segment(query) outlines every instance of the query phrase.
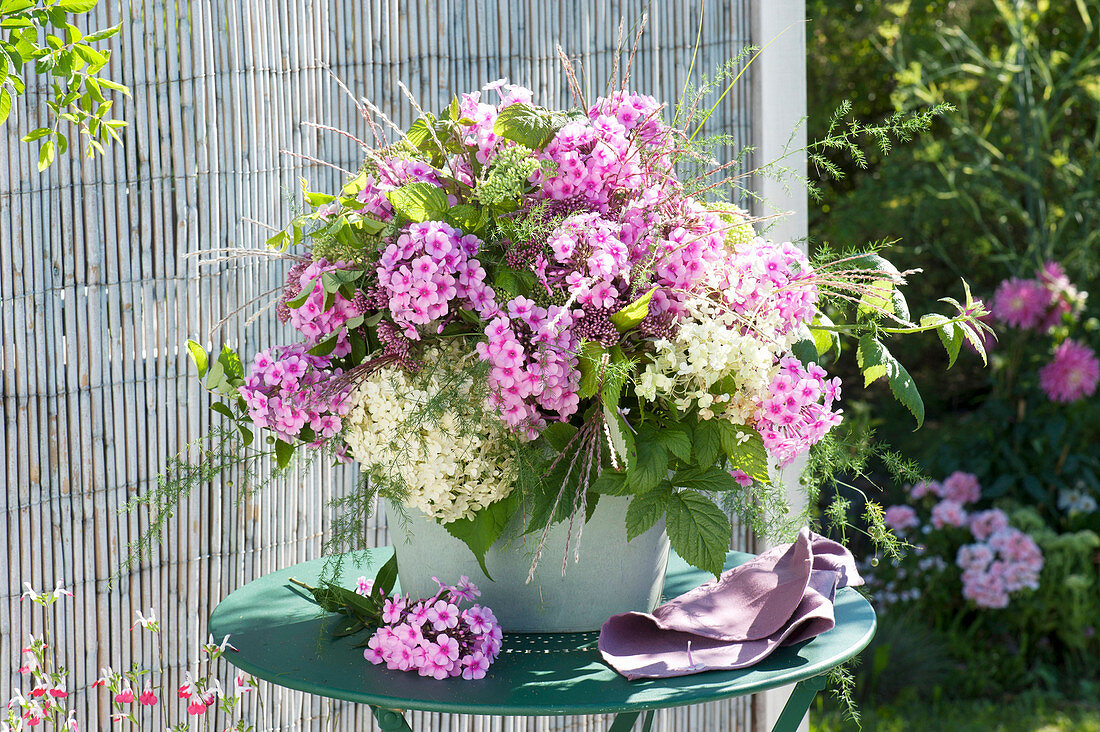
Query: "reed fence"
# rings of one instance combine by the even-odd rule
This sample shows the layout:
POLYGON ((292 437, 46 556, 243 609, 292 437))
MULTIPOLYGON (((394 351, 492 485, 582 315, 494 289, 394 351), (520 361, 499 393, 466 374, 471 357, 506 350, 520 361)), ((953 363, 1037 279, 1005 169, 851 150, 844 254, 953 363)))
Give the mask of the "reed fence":
MULTIPOLYGON (((75 152, 40 175, 35 145, 18 140, 42 118, 48 78, 33 79, 0 133, 0 352, 4 501, 0 541, 10 554, 0 571, 0 701, 21 686, 15 668, 22 638, 31 630, 31 604, 18 601, 25 582, 40 590, 61 582, 76 594, 54 613, 58 652, 69 671, 68 688, 84 730, 109 728, 107 696, 88 687, 103 667, 123 668, 134 662, 154 669, 168 703, 205 637, 206 616, 223 596, 261 573, 318 556, 330 517, 328 502, 354 485, 355 475, 314 466, 237 503, 238 474, 213 481, 184 501, 154 554, 110 584, 128 544, 148 526, 146 514, 119 512, 125 501, 148 490, 167 460, 217 422, 182 346, 187 338, 236 347, 243 353, 292 338, 269 312, 246 324, 253 307, 281 284, 282 264, 261 258, 226 260, 201 268, 193 254, 228 247, 263 248, 267 225, 281 227, 297 206, 301 176, 319 191, 337 187, 343 174, 314 160, 355 170, 359 156, 353 141, 303 123, 315 122, 367 135, 351 100, 337 87, 336 77, 406 127, 415 117, 396 85, 403 80, 427 109, 442 109, 452 96, 502 76, 533 88, 540 103, 567 107, 570 102, 555 50, 557 42, 581 65, 594 96, 612 71, 620 17, 628 30, 648 10, 649 22, 632 69, 632 87, 668 101, 678 98, 690 62, 700 10, 707 15, 694 75, 712 70, 750 43, 749 0, 409 0, 191 0, 103 0, 88 23, 97 28, 122 23, 108 71, 133 90, 133 101, 118 101, 127 122, 123 141, 92 161, 75 152), (129 630, 135 612, 153 609, 162 624, 162 653, 129 630)), ((265 685, 247 709, 258 729, 368 729, 374 724, 365 709, 265 685)), ((523 720, 413 715, 415 729, 454 730, 602 729, 607 722, 594 718, 523 720)), ((753 705, 743 700, 662 712, 657 729, 728 730, 748 725, 753 705)), ((734 149, 751 143, 750 83, 743 79, 711 119, 709 129, 731 134, 734 149)), ((364 532, 368 545, 388 542, 384 517, 364 532)))

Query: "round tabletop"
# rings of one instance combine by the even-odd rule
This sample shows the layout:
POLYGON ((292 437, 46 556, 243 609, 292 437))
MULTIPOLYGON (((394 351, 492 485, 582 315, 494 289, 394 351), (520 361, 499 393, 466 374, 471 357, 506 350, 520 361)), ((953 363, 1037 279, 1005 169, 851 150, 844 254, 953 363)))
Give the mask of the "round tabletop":
MULTIPOLYGON (((605 663, 597 650, 598 633, 505 634, 502 652, 482 680, 447 679, 442 681, 372 665, 364 660, 362 647, 367 633, 337 639, 330 632, 340 621, 300 595, 288 581, 291 577, 315 586, 328 559, 321 558, 268 574, 232 592, 211 614, 209 628, 216 640, 228 635, 237 652, 225 656, 240 669, 278 685, 324 696, 388 708, 489 715, 553 715, 614 713, 702 703, 789 685, 824 673, 866 648, 876 629, 876 616, 869 602, 851 588, 840 589, 835 602, 836 627, 810 640, 779 649, 754 667, 731 671, 711 671, 682 677, 628 681, 605 663)), ((351 586, 358 575, 372 576, 393 552, 389 547, 346 554, 341 569, 344 585, 351 586)), ((664 591, 665 598, 676 597, 712 577, 671 556, 664 591)), ((748 560, 752 555, 732 551, 727 558, 727 569, 748 560)))

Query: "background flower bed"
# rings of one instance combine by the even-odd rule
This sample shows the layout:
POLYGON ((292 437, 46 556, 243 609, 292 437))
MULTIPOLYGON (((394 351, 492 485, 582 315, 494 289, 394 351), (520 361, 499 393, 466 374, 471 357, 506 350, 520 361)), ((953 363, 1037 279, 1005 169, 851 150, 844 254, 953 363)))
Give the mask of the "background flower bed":
MULTIPOLYGON (((934 527, 926 505, 909 541, 925 549, 894 566, 879 563, 884 611, 879 635, 857 672, 861 697, 871 706, 895 699, 947 699, 965 695, 1001 700, 1026 690, 1057 700, 1080 700, 1080 723, 1058 721, 1034 704, 983 711, 979 705, 913 713, 923 702, 870 715, 871 728, 920 728, 920 718, 977 719, 969 728, 988 729, 1017 712, 1025 720, 1004 729, 1034 729, 1048 723, 1075 729, 1095 726, 1097 685, 1096 603, 1100 587, 1098 488, 1094 458, 1096 397, 1066 376, 1073 370, 1090 377, 1098 326, 1085 302, 1066 309, 1044 300, 1038 271, 1052 261, 1064 265, 1074 288, 1085 293, 1097 284, 1096 161, 1098 102, 1095 50, 1100 3, 999 3, 988 0, 873 3, 809 1, 810 135, 827 125, 832 108, 849 97, 859 115, 884 117, 911 104, 947 100, 958 108, 931 136, 884 160, 870 159, 865 170, 853 161, 846 182, 825 185, 823 199, 811 219, 811 237, 819 242, 842 241, 854 231, 871 236, 899 236, 900 266, 924 266, 920 289, 964 275, 980 295, 1002 299, 991 373, 983 373, 976 358, 965 353, 929 397, 927 429, 911 435, 900 412, 861 426, 918 459, 929 476, 942 479, 958 470, 977 474, 982 493, 964 512, 1003 509, 1011 524, 1034 538, 1046 559, 1037 587, 1012 593, 1005 608, 982 607, 979 596, 964 597, 958 549, 976 540, 965 527, 934 527), (1006 304, 1022 295, 1022 311, 1006 304)), ((889 396, 874 388, 850 395, 888 413, 889 396)), ((885 503, 917 507, 920 501, 897 485, 889 489, 885 503)), ((943 368, 939 356, 928 352, 913 376, 943 368)))

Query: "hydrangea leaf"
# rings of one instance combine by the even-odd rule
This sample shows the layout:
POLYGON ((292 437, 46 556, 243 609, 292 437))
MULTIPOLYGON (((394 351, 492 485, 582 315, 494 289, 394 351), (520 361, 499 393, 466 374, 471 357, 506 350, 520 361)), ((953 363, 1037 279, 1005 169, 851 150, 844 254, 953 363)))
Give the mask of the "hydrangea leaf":
POLYGON ((823 355, 833 352, 839 357, 841 350, 841 341, 839 333, 831 329, 835 324, 825 313, 818 313, 809 327, 810 334, 813 339, 818 354, 823 355))
POLYGON ((732 535, 730 520, 714 502, 696 491, 688 490, 674 493, 669 496, 666 517, 666 529, 672 547, 680 557, 692 565, 717 576, 721 574, 732 535))
POLYGON ((735 480, 728 470, 713 465, 707 467, 689 466, 683 467, 675 473, 672 482, 676 487, 707 492, 721 492, 739 487, 735 480))
POLYGON ((857 363, 865 376, 865 386, 885 376, 895 398, 912 413, 916 420, 918 429, 923 423, 925 412, 923 401, 915 382, 904 367, 894 358, 882 343, 870 335, 865 335, 860 338, 857 353, 857 363))
POLYGON ((586 341, 582 345, 578 360, 578 367, 580 374, 580 380, 578 390, 579 399, 586 399, 595 395, 598 389, 598 380, 597 375, 601 365, 601 359, 606 350, 599 343, 592 341, 586 341))
POLYGON ((556 452, 562 452, 577 432, 577 428, 568 423, 559 422, 549 424, 540 434, 545 439, 556 452))
POLYGON ((811 363, 817 363, 820 356, 814 338, 805 338, 795 342, 791 348, 791 354, 805 366, 811 363))
POLYGON ((626 527, 628 542, 652 528, 661 517, 666 514, 672 492, 662 487, 657 487, 651 490, 635 494, 627 508, 626 519, 626 527))
POLYGON ((642 426, 639 430, 635 443, 636 461, 628 467, 628 480, 633 488, 638 492, 643 492, 649 490, 658 484, 667 474, 669 458, 668 449, 658 440, 657 431, 649 424, 642 426))
POLYGON ((492 578, 485 564, 485 555, 489 548, 502 536, 505 529, 519 508, 520 492, 514 490, 505 498, 490 504, 475 513, 472 518, 462 518, 442 525, 453 536, 466 544, 476 558, 482 571, 487 577, 492 578))

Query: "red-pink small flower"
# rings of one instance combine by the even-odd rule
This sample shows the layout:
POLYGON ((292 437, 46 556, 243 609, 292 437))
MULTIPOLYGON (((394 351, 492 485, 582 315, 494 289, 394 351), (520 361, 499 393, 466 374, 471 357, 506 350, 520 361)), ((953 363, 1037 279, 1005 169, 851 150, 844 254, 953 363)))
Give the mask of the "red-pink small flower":
POLYGON ((205 713, 207 706, 201 701, 196 698, 195 700, 191 701, 187 708, 188 714, 192 716, 197 716, 205 713))
POLYGON ((135 696, 132 690, 127 687, 115 695, 114 700, 117 703, 124 704, 128 704, 134 701, 135 696))
POLYGON ((59 683, 54 686, 48 690, 49 696, 56 698, 66 698, 68 694, 63 685, 59 683))
POLYGON ((151 687, 146 686, 138 698, 139 704, 146 706, 152 706, 157 704, 158 698, 151 687))

